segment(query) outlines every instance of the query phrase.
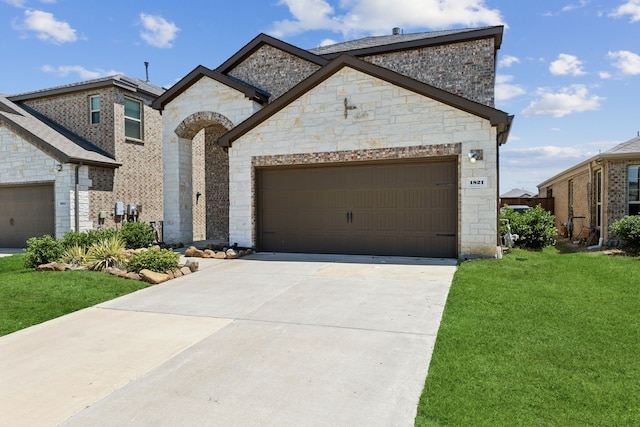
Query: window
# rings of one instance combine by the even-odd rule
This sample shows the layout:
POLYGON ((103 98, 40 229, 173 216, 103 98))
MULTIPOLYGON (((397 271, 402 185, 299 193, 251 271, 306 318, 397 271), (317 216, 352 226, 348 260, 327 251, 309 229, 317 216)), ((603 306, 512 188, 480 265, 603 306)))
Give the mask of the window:
POLYGON ((98 96, 90 96, 89 100, 90 120, 90 124, 99 124, 100 122, 100 97, 98 96))
POLYGON ((125 137, 138 140, 142 140, 142 106, 141 102, 127 98, 125 98, 124 103, 125 127, 125 137))
POLYGON ((629 215, 636 215, 640 214, 640 185, 639 174, 640 166, 630 166, 628 172, 628 203, 629 215))

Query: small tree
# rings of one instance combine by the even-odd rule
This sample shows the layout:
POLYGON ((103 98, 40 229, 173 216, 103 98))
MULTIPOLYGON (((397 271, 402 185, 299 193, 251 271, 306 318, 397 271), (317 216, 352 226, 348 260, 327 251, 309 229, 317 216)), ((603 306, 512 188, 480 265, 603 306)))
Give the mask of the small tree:
POLYGON ((515 242, 517 246, 530 249, 541 249, 545 247, 554 245, 557 232, 555 225, 555 217, 539 204, 534 208, 521 213, 517 213, 507 207, 502 215, 501 213, 501 218, 509 220, 512 233, 519 235, 517 242, 515 242))
POLYGON ((612 224, 611 229, 612 234, 623 240, 626 245, 637 252, 640 250, 640 216, 636 215, 632 215, 630 216, 626 216, 612 224))

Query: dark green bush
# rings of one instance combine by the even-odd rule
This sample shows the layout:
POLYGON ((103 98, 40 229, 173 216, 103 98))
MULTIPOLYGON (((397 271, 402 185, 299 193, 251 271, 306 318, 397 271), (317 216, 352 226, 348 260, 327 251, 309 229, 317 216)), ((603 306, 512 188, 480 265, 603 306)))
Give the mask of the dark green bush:
POLYGON ((162 273, 168 271, 177 269, 180 255, 169 249, 154 248, 149 250, 134 254, 128 261, 128 269, 138 273, 145 268, 155 272, 162 273))
POLYGON ((636 215, 632 215, 630 216, 626 216, 612 224, 611 229, 612 234, 619 238, 630 248, 636 251, 640 251, 640 216, 636 215))
POLYGON ((118 234, 118 231, 114 229, 101 229, 99 230, 90 230, 82 232, 69 231, 64 233, 63 240, 63 246, 67 249, 77 246, 86 249, 99 242, 110 238, 118 234))
POLYGON ((56 240, 49 235, 46 235, 42 237, 34 237, 27 240, 27 247, 25 251, 24 264, 25 268, 35 268, 40 265, 56 261, 60 259, 64 251, 64 247, 61 241, 56 240))
MULTIPOLYGON (((545 247, 554 245, 557 232, 555 225, 555 216, 544 209, 539 204, 535 208, 521 213, 517 213, 507 207, 501 215, 501 219, 508 219, 510 223, 512 233, 519 235, 518 239, 515 243, 516 246, 529 249, 541 249, 545 247)), ((504 225, 501 225, 501 233, 504 234, 505 230, 504 225)))
POLYGON ((153 229, 150 225, 143 222, 124 222, 119 233, 125 244, 126 248, 131 249, 145 248, 150 246, 153 242, 155 238, 155 233, 153 229))

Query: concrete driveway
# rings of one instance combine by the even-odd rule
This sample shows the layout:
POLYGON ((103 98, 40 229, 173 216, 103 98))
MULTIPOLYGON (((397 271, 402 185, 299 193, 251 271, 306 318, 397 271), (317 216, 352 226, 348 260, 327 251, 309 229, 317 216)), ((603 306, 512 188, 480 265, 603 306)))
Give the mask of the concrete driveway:
POLYGON ((412 426, 450 284, 456 268, 455 260, 315 255, 257 254, 237 260, 202 260, 199 272, 0 338, 0 425, 15 426, 270 426, 412 426))

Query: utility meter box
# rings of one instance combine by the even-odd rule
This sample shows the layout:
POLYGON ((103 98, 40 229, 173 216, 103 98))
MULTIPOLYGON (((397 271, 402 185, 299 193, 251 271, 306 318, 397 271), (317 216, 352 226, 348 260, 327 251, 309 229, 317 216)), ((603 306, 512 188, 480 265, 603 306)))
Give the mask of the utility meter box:
POLYGON ((142 205, 140 204, 135 205, 137 206, 137 213, 138 215, 142 214, 142 205))
POLYGON ((124 207, 124 203, 119 201, 117 201, 116 203, 115 201, 114 214, 116 216, 122 216, 125 214, 124 207))
POLYGON ((127 215, 132 216, 136 216, 137 214, 137 205, 135 204, 128 204, 127 209, 127 215))
POLYGON ((99 215, 98 218, 101 219, 105 219, 107 215, 107 212, 103 210, 104 211, 99 211, 99 215))

